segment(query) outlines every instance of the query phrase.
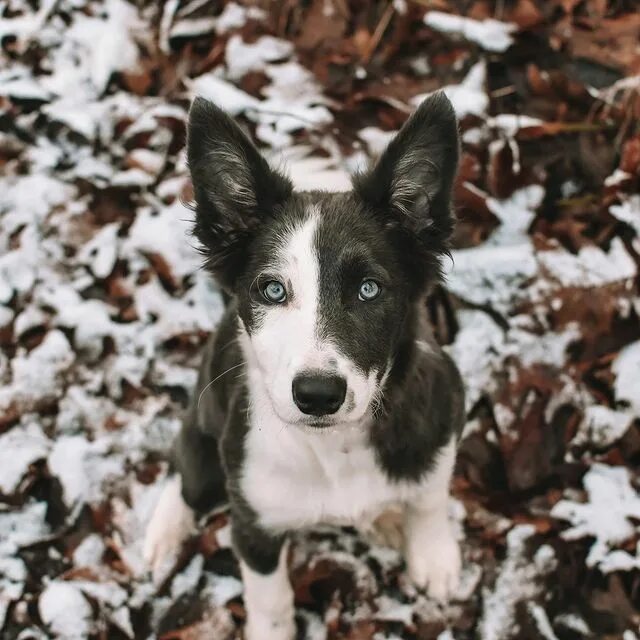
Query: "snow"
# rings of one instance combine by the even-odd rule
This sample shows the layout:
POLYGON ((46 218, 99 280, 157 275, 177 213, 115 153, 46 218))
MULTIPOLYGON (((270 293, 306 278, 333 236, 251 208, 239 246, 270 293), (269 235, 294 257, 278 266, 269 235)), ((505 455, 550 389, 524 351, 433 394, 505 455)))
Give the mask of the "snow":
MULTIPOLYGON (((636 251, 640 251, 640 195, 635 194, 623 199, 620 204, 613 205, 608 209, 612 215, 619 220, 627 224, 634 230, 636 235, 633 241, 633 245, 636 249, 636 251)), ((625 176, 630 177, 627 173, 625 176)))
POLYGON ((64 499, 68 506, 72 506, 77 502, 99 502, 102 498, 103 485, 107 480, 120 477, 124 472, 124 466, 122 458, 110 451, 107 442, 102 439, 91 443, 82 436, 63 436, 56 441, 49 455, 48 462, 49 468, 59 479, 62 485, 64 499))
POLYGON ((529 611, 535 621, 537 629, 544 640, 559 640, 554 632, 545 610, 542 606, 534 602, 529 602, 528 607, 529 611))
POLYGON ((226 49, 227 76, 232 80, 238 80, 251 71, 263 71, 266 67, 266 63, 281 60, 290 56, 293 51, 293 43, 270 36, 262 36, 252 44, 245 43, 240 35, 234 35, 229 39, 226 49))
MULTIPOLYGON (((484 117, 489 104, 489 99, 485 91, 486 77, 486 64, 484 60, 473 65, 461 83, 453 85, 447 85, 441 88, 452 104, 458 118, 461 119, 468 115, 484 117)), ((421 102, 432 94, 428 93, 418 95, 411 99, 411 104, 417 107, 421 102)))
POLYGON ((41 594, 38 603, 38 610, 43 621, 56 637, 71 640, 80 640, 88 637, 92 629, 92 616, 91 607, 80 591, 73 583, 60 581, 52 581, 41 594))
POLYGON ((527 232, 544 197, 544 189, 539 185, 530 185, 514 192, 509 198, 501 200, 491 197, 487 198, 486 204, 489 209, 500 220, 500 225, 488 240, 488 246, 521 246, 529 242, 527 232))
POLYGON ((216 21, 216 32, 220 34, 225 33, 228 31, 242 27, 249 18, 262 19, 265 17, 265 12, 257 7, 247 7, 240 5, 235 2, 228 2, 225 6, 222 12, 218 17, 216 21))
POLYGON ((540 578, 554 569, 556 562, 553 550, 547 546, 541 546, 531 560, 527 552, 527 541, 536 532, 531 525, 518 525, 507 534, 507 556, 502 565, 493 590, 484 592, 484 614, 480 624, 479 635, 480 640, 506 640, 512 637, 512 628, 516 611, 516 604, 521 601, 530 601, 540 596, 543 589, 540 583, 540 578))
POLYGON ((93 567, 98 566, 101 562, 106 546, 99 534, 93 533, 85 537, 82 541, 76 548, 73 553, 73 559, 74 565, 79 566, 93 567))
POLYGON ((31 502, 19 510, 13 511, 0 511, 0 556, 11 556, 21 547, 35 543, 47 537, 49 533, 49 528, 45 520, 47 505, 42 502, 31 502))
POLYGON ((13 403, 22 406, 33 406, 40 401, 54 399, 59 396, 61 379, 64 373, 68 370, 75 360, 75 356, 68 341, 62 332, 54 330, 47 333, 42 343, 30 352, 21 352, 11 361, 12 379, 10 384, 0 389, 0 410, 7 410, 13 403))
POLYGON ((46 457, 51 444, 39 425, 33 422, 29 422, 24 425, 18 426, 0 436, 0 492, 9 495, 15 490, 31 464, 46 457))
POLYGON ((576 256, 562 250, 552 251, 538 251, 538 259, 547 273, 563 287, 594 287, 633 278, 636 274, 636 265, 619 238, 615 238, 612 242, 608 253, 595 246, 584 246, 576 256))
POLYGON ((77 255, 78 262, 82 264, 86 264, 97 278, 105 278, 111 274, 118 255, 118 241, 117 236, 120 226, 118 223, 112 223, 104 226, 91 240, 85 243, 77 255))
POLYGON ((496 52, 505 52, 514 42, 511 34, 517 29, 516 25, 502 22, 492 19, 486 19, 481 21, 436 11, 428 11, 424 17, 425 24, 435 30, 451 34, 457 34, 468 40, 477 44, 487 51, 496 52))
POLYGON ((199 96, 212 101, 231 115, 237 115, 249 109, 254 109, 259 107, 259 101, 230 83, 218 77, 212 73, 208 73, 187 82, 189 88, 193 97, 199 96))
POLYGON ((605 406, 595 404, 585 408, 584 415, 573 443, 575 444, 590 443, 599 448, 604 448, 613 444, 621 437, 622 437, 630 425, 632 420, 632 416, 625 412, 617 411, 605 406))
POLYGON ((611 366, 612 371, 615 375, 614 390, 616 402, 628 410, 637 417, 640 416, 640 341, 637 341, 623 348, 617 356, 611 366))
POLYGON ((447 273, 447 284, 454 293, 462 298, 479 305, 490 305, 498 311, 506 311, 512 307, 515 301, 528 298, 528 294, 524 289, 527 283, 532 280, 538 270, 537 261, 532 247, 528 242, 518 245, 493 247, 487 244, 468 249, 457 250, 453 252, 453 265, 447 273))
MULTIPOLYGON (((273 164, 286 168, 298 190, 347 191, 351 175, 384 150, 399 123, 365 95, 366 117, 351 124, 351 107, 306 66, 313 52, 296 57, 297 42, 274 37, 264 23, 269 16, 259 8, 227 2, 217 17, 208 0, 167 1, 160 8, 119 0, 46 0, 37 8, 18 0, 9 17, 0 17, 0 38, 12 37, 10 67, 0 70, 0 90, 13 123, 0 137, 3 153, 0 201, 0 493, 8 499, 0 505, 0 626, 29 621, 20 638, 70 638, 101 634, 137 637, 182 603, 192 604, 202 596, 214 603, 221 629, 233 628, 227 604, 241 596, 241 581, 218 572, 218 558, 195 549, 161 595, 156 594, 141 556, 141 539, 167 470, 167 452, 180 424, 181 402, 193 389, 201 344, 223 313, 221 293, 202 270, 190 231, 192 213, 181 201, 189 192, 183 136, 189 98, 202 94, 239 118, 273 164), (136 95, 118 75, 152 73, 154 95, 136 95), (255 71, 265 75, 266 84, 254 96, 241 88, 244 74, 255 71), (48 631, 38 630, 30 617, 37 607, 48 631), (215 57, 206 60, 199 47, 208 37, 215 57), (51 563, 44 579, 33 569, 39 562, 51 563)), ((467 424, 464 437, 485 438, 491 450, 505 456, 504 445, 517 435, 520 413, 501 392, 505 384, 541 367, 554 389, 544 411, 547 423, 565 402, 583 414, 566 459, 590 466, 605 449, 618 461, 616 444, 639 415, 640 342, 617 345, 597 365, 610 368, 612 393, 604 397, 582 383, 566 352, 581 336, 581 327, 566 320, 556 327, 552 315, 567 311, 567 292, 610 286, 624 319, 640 310, 635 288, 640 230, 640 197, 623 193, 633 176, 616 169, 606 181, 610 217, 627 227, 629 241, 590 242, 576 253, 530 232, 545 194, 538 176, 503 200, 489 195, 481 178, 467 184, 499 222, 485 242, 457 251, 446 265, 458 330, 448 348, 464 375, 468 410, 480 410, 467 424), (485 405, 496 422, 487 430, 485 405)), ((401 553, 364 542, 353 532, 324 529, 295 541, 291 572, 312 571, 322 559, 352 574, 366 601, 340 610, 331 604, 325 616, 308 608, 297 611, 307 624, 307 640, 327 639, 326 621, 347 624, 376 619, 379 639, 415 634, 415 617, 427 614, 452 626, 439 640, 458 638, 457 619, 482 615, 480 638, 513 636, 516 610, 530 619, 545 640, 586 623, 567 614, 549 620, 543 587, 553 556, 526 527, 512 529, 495 585, 491 585, 495 562, 486 557, 479 563, 478 535, 499 537, 513 526, 511 519, 472 502, 456 502, 456 533, 468 555, 454 605, 442 610, 424 597, 383 588, 396 582, 404 592, 401 553)), ((462 82, 442 86, 461 122, 465 151, 480 154, 508 143, 515 152, 514 170, 520 171, 518 132, 544 123, 526 113, 496 113, 488 94, 486 54, 506 50, 515 38, 515 26, 492 20, 480 21, 427 10, 425 24, 480 46, 454 45, 463 54, 443 78, 457 77, 468 68, 462 82)), ((552 516, 567 525, 564 543, 589 550, 589 568, 598 574, 639 570, 636 471, 596 464, 585 475, 586 500, 569 487, 552 516)), ((429 51, 421 51, 408 61, 425 92, 441 74, 429 51)), ((376 78, 375 68, 355 62, 354 74, 363 87, 376 78)), ((231 534, 228 520, 214 536, 228 555, 231 534)), ((584 185, 568 179, 562 185, 563 198, 579 193, 584 185)), ((407 112, 390 85, 382 101, 407 112)), ((409 10, 407 2, 393 0, 398 15, 409 10)), ((337 15, 337 5, 325 2, 324 15, 337 15)), ((414 107, 429 93, 408 100, 414 107)))
MULTIPOLYGON (((561 534, 566 540, 574 540, 589 536, 595 539, 591 547, 586 561, 588 566, 605 568, 615 566, 622 558, 618 553, 611 559, 611 553, 615 546, 631 538, 639 528, 633 522, 640 520, 640 498, 631 484, 629 471, 623 467, 615 467, 595 462, 584 476, 583 483, 588 495, 587 502, 581 503, 566 499, 560 501, 552 508, 551 515, 558 519, 568 521, 571 526, 561 534)), ((629 569, 633 562, 629 556, 629 569)))
POLYGON ((4 626, 10 604, 14 601, 18 600, 22 595, 24 590, 24 586, 28 576, 27 568, 22 560, 18 558, 0 556, 0 629, 4 626))
POLYGON ((372 157, 379 157, 396 133, 396 131, 384 131, 376 127, 369 126, 362 129, 358 132, 358 137, 365 142, 372 157))

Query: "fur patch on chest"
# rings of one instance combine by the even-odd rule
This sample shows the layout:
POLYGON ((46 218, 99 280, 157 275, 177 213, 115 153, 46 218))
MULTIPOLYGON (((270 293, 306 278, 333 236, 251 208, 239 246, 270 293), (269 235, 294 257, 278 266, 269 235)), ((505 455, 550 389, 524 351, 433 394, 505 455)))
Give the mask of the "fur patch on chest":
POLYGON ((365 426, 333 429, 330 433, 312 433, 287 426, 266 425, 261 422, 261 428, 252 427, 247 435, 245 460, 241 486, 245 497, 256 512, 262 526, 283 530, 310 526, 319 523, 366 526, 386 509, 416 498, 418 494, 429 491, 429 486, 437 482, 440 475, 450 476, 451 464, 446 455, 446 464, 437 464, 431 473, 420 483, 391 481, 377 463, 374 449, 369 445, 365 426))

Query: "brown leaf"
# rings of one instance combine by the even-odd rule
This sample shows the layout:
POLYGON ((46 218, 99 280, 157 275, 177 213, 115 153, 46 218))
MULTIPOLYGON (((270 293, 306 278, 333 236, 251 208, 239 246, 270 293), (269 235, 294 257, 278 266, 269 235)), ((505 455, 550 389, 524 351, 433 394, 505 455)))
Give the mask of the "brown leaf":
POLYGON ((640 133, 625 142, 622 152, 620 164, 620 169, 632 175, 640 176, 640 133))
POLYGON ((187 626, 162 634, 158 640, 230 640, 234 635, 235 626, 228 610, 223 608, 217 608, 206 612, 205 616, 201 620, 187 626))

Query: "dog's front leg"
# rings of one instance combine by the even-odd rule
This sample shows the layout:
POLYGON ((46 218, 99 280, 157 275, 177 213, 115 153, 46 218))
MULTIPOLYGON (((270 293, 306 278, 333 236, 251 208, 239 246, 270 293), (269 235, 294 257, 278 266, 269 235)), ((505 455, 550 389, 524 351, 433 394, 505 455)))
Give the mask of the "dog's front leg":
POLYGON ((441 601, 448 600, 458 585, 461 567, 461 558, 459 546, 448 518, 449 494, 449 487, 455 456, 454 446, 452 442, 443 452, 432 472, 424 483, 422 489, 416 497, 405 506, 405 556, 409 576, 417 587, 426 590, 429 596, 441 601))
POLYGON ((288 544, 283 535, 272 535, 253 523, 245 515, 234 512, 232 516, 232 526, 234 549, 239 559, 244 589, 244 600, 246 613, 245 640, 294 640, 296 633, 294 610, 294 594, 288 577, 287 562, 288 544))

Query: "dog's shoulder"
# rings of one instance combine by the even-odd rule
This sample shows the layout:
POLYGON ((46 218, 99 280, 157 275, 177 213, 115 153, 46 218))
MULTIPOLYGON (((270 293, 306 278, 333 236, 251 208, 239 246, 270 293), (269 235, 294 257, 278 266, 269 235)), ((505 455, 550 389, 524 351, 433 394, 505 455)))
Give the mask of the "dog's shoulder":
POLYGON ((395 480, 418 481, 431 470, 442 449, 459 437, 464 421, 464 394, 463 385, 459 372, 450 357, 429 335, 419 335, 406 346, 405 362, 397 365, 404 370, 392 372, 391 389, 381 417, 375 421, 371 433, 371 439, 380 464, 386 473, 395 480), (394 372, 399 378, 394 384, 393 377, 394 372))

